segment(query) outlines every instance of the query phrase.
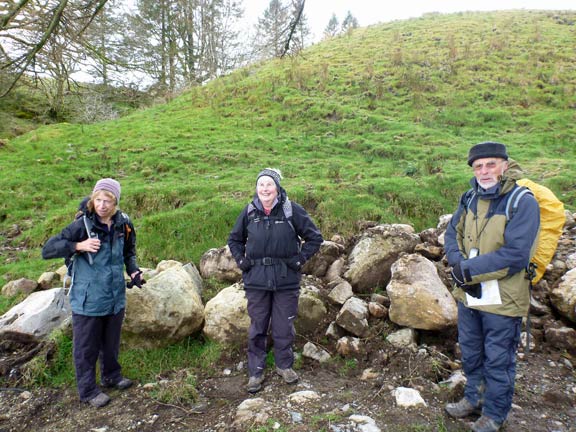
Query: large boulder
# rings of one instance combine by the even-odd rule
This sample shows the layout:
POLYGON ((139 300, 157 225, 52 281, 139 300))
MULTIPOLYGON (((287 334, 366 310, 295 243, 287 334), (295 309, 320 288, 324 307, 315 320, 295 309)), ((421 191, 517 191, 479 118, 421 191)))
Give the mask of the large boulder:
POLYGON ((244 289, 239 282, 220 291, 217 295, 207 302, 204 310, 205 322, 203 332, 206 337, 227 346, 237 346, 246 342, 250 320, 247 313, 247 302, 244 289))
MULTIPOLYGON (((211 339, 228 346, 233 346, 246 343, 250 321, 247 311, 247 302, 242 284, 237 283, 220 291, 214 298, 207 302, 205 309, 205 322, 203 330, 204 335, 211 339)), ((327 309, 321 298, 318 279, 308 276, 302 278, 298 309, 298 315, 294 323, 297 332, 301 334, 308 334, 317 330, 327 314, 327 309)))
POLYGON ((12 308, 0 318, 0 332, 7 331, 12 331, 32 335, 38 338, 43 338, 56 328, 67 318, 71 316, 71 309, 69 304, 69 300, 63 288, 48 289, 50 290, 39 291, 31 294, 23 301, 12 308))
POLYGON ((355 292, 364 293, 372 292, 379 287, 384 288, 391 278, 391 266, 402 253, 412 253, 416 245, 421 242, 420 238, 409 225, 378 225, 365 231, 355 245, 348 259, 349 267, 344 276, 351 284, 355 292))
POLYGON ((436 267, 431 261, 418 254, 410 254, 400 258, 391 266, 392 278, 386 289, 390 299, 389 319, 400 326, 428 330, 440 330, 457 324, 457 306, 454 299, 438 275, 436 267))
POLYGON ((205 278, 214 278, 221 281, 232 282, 238 282, 241 278, 242 272, 237 266, 228 246, 210 249, 202 255, 199 265, 201 275, 205 278))
POLYGON ((124 340, 132 345, 149 348, 166 346, 176 342, 200 330, 204 320, 204 309, 200 295, 201 287, 196 286, 195 281, 189 270, 180 264, 168 268, 149 280, 141 289, 137 288, 127 290, 127 310, 123 330, 124 340))
POLYGON ((572 269, 566 273, 561 277, 560 281, 556 287, 550 291, 550 300, 555 309, 564 317, 576 323, 576 269, 572 269))

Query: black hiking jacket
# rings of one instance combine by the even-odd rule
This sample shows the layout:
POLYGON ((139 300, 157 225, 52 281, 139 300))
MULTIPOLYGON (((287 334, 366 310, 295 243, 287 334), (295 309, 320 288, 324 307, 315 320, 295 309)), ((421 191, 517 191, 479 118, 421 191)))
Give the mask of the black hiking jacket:
POLYGON ((296 203, 292 202, 292 216, 289 220, 285 217, 282 205, 287 198, 283 190, 276 205, 267 217, 257 197, 252 201, 252 206, 247 205, 240 214, 229 236, 228 245, 237 264, 246 259, 250 261, 251 266, 248 271, 243 271, 243 280, 245 289, 281 290, 290 289, 299 289, 301 276, 300 267, 295 265, 298 260, 302 265, 313 256, 319 249, 323 241, 322 235, 303 207, 296 203), (248 207, 255 208, 252 212, 248 213, 248 207))

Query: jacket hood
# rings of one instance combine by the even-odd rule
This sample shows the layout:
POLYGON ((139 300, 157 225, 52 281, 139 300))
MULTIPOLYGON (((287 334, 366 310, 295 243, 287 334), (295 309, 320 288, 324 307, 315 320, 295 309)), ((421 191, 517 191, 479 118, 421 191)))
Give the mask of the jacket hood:
POLYGON ((509 166, 505 173, 505 175, 515 180, 518 180, 524 177, 525 177, 524 173, 518 162, 512 159, 509 159, 508 162, 509 166))

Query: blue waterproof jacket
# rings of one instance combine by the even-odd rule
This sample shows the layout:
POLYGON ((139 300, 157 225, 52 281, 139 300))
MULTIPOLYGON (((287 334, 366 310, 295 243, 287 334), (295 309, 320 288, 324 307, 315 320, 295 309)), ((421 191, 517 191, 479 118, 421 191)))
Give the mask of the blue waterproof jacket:
POLYGON ((75 244, 88 238, 87 230, 82 217, 77 219, 65 228, 57 235, 47 241, 42 250, 42 255, 44 259, 57 258, 71 259, 72 271, 72 282, 70 294, 70 301, 73 313, 89 316, 101 316, 116 314, 126 307, 126 284, 124 274, 124 266, 129 275, 139 270, 136 261, 136 237, 134 228, 128 216, 119 211, 113 216, 113 222, 109 231, 107 226, 101 223, 93 212, 86 215, 90 222, 91 230, 101 240, 101 246, 98 252, 92 255, 93 262, 91 264, 87 253, 75 253, 75 244))
POLYGON ((300 267, 318 251, 323 241, 322 235, 305 210, 299 204, 291 202, 293 215, 289 220, 284 216, 283 205, 287 198, 283 188, 278 197, 278 202, 273 208, 269 216, 265 214, 259 199, 255 196, 251 205, 246 206, 239 216, 229 236, 228 243, 231 253, 238 264, 243 260, 249 260, 251 268, 243 273, 243 281, 245 289, 281 290, 288 289, 299 289, 301 276, 300 267), (295 264, 300 261, 300 266, 295 264), (249 208, 254 210, 249 212, 249 208))

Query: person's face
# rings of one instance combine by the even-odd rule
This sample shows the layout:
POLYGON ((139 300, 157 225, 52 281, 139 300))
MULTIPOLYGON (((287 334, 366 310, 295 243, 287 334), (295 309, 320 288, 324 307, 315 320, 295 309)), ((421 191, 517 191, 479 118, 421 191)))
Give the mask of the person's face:
POLYGON ((276 185, 274 181, 271 177, 267 176, 261 176, 257 182, 257 193, 258 197, 264 206, 271 206, 274 201, 278 195, 278 191, 276 185))
POLYGON ((479 185, 484 189, 488 189, 496 185, 505 171, 508 167, 508 162, 501 158, 482 158, 474 161, 472 165, 475 177, 479 185))
POLYGON ((97 215, 102 219, 107 219, 113 216, 116 210, 116 201, 114 197, 110 194, 104 191, 98 191, 93 198, 94 208, 97 215))

